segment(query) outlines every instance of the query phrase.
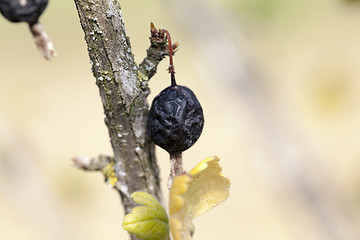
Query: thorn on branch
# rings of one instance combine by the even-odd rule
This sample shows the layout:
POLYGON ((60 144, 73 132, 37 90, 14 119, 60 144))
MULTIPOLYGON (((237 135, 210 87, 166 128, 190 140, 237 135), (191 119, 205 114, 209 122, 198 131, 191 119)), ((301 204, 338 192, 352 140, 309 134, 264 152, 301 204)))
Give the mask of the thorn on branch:
POLYGON ((179 44, 180 46, 181 41, 178 41, 173 44, 172 43, 173 53, 174 55, 177 50, 178 50, 179 44))

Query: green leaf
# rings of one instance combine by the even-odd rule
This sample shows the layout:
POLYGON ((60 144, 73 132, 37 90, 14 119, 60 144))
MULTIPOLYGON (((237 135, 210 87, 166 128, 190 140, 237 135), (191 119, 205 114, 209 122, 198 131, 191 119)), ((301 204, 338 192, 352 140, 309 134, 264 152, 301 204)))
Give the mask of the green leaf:
POLYGON ((135 202, 145 206, 140 206, 133 208, 131 212, 125 216, 123 224, 123 228, 130 233, 135 235, 138 238, 146 240, 146 239, 157 240, 164 240, 168 238, 169 234, 169 224, 168 217, 166 212, 159 202, 149 194, 144 192, 136 192, 131 195, 135 202))

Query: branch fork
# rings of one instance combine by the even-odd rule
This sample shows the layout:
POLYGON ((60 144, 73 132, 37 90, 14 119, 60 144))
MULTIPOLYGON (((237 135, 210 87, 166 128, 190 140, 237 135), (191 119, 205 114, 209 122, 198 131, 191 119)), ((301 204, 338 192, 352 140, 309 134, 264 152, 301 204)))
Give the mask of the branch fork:
MULTIPOLYGON (((130 197, 131 192, 142 191, 149 193, 161 202, 163 198, 160 187, 159 170, 156 162, 155 151, 155 146, 146 135, 147 117, 149 106, 147 102, 148 92, 147 83, 154 75, 161 60, 169 54, 167 47, 167 37, 163 30, 155 28, 154 24, 150 24, 150 45, 148 49, 146 58, 138 65, 134 61, 129 39, 126 34, 123 16, 119 0, 94 0, 90 1, 74 0, 85 35, 89 57, 92 64, 93 74, 98 86, 106 118, 105 122, 109 131, 110 139, 113 151, 113 156, 102 156, 95 158, 85 158, 75 157, 73 161, 76 167, 89 171, 100 171, 113 161, 114 163, 110 170, 114 169, 117 181, 114 187, 120 194, 125 211, 128 214, 136 204, 130 197)), ((171 46, 175 52, 180 43, 176 43, 171 46)))

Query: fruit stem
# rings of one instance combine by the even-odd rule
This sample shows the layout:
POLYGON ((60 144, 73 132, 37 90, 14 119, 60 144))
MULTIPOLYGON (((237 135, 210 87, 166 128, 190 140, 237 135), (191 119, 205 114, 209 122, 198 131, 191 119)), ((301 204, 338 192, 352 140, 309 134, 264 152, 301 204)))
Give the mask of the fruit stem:
POLYGON ((171 73, 171 87, 173 87, 177 86, 175 79, 175 71, 173 63, 173 47, 171 42, 171 38, 170 34, 167 30, 163 29, 163 30, 166 34, 166 35, 168 42, 169 62, 170 60, 168 71, 169 69, 169 73, 171 73))
POLYGON ((172 185, 173 179, 174 177, 183 173, 183 172, 182 153, 175 153, 171 154, 170 155, 170 162, 171 166, 169 179, 168 180, 168 188, 170 191, 170 189, 172 185))
POLYGON ((35 22, 37 23, 29 24, 29 27, 32 34, 36 45, 41 54, 46 60, 50 60, 57 55, 55 51, 52 43, 50 39, 46 33, 41 23, 39 22, 35 22))

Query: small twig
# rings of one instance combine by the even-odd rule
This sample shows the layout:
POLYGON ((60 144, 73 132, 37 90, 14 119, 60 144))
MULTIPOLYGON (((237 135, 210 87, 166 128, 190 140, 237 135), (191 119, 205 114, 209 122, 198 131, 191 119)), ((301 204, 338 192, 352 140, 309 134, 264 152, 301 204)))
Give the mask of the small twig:
MULTIPOLYGON (((150 80, 150 78, 154 76, 157 70, 157 67, 159 63, 165 56, 169 55, 169 52, 167 46, 167 36, 165 35, 165 31, 161 29, 156 29, 153 23, 151 23, 150 26, 151 35, 149 39, 150 39, 150 46, 147 50, 147 56, 142 62, 139 66, 139 71, 142 75, 146 76, 146 80, 150 80)), ((177 50, 180 43, 178 42, 177 42, 172 45, 173 51, 174 53, 177 50)))
POLYGON ((29 27, 32 34, 36 45, 41 54, 45 59, 49 60, 57 55, 55 51, 52 43, 50 39, 46 33, 41 23, 37 22, 38 23, 30 24, 29 27))
POLYGON ((170 189, 173 181, 173 178, 178 175, 182 174, 184 172, 183 170, 182 157, 182 153, 179 153, 175 154, 170 154, 170 162, 171 166, 170 173, 168 181, 168 189, 170 189))
POLYGON ((113 161, 112 157, 103 155, 101 155, 95 158, 83 157, 79 156, 75 156, 72 160, 74 164, 77 168, 89 171, 102 171, 107 165, 113 161))

